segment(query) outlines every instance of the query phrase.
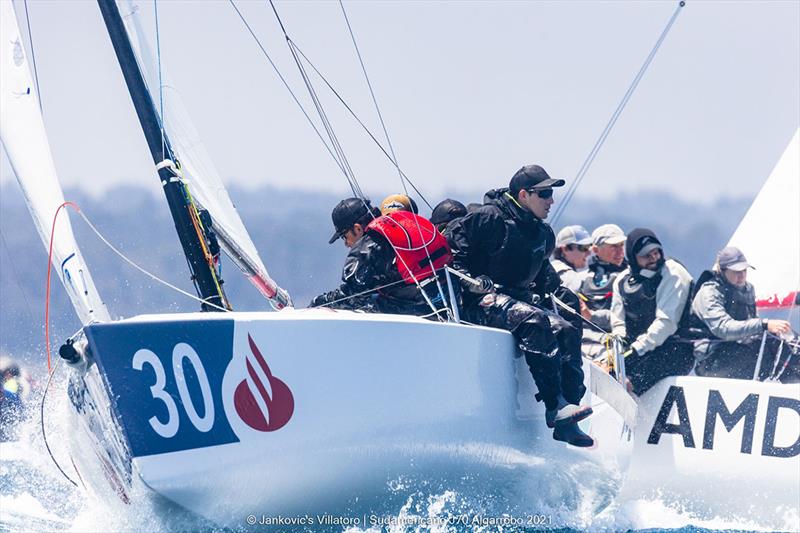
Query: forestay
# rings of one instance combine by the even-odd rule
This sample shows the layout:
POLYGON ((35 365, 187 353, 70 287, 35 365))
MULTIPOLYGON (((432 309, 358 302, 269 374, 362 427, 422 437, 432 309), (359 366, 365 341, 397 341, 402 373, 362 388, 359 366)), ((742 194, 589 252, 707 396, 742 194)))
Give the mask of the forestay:
POLYGON ((755 285, 758 308, 767 309, 797 310, 797 299, 800 287, 800 130, 799 128, 729 242, 729 246, 738 246, 756 268, 748 274, 748 279, 755 285))
POLYGON ((56 172, 28 62, 23 45, 12 2, 4 1, 0 3, 0 24, 2 31, 0 42, 0 136, 38 231, 46 249, 50 247, 51 229, 53 229, 52 261, 83 324, 100 321, 110 321, 110 316, 96 289, 95 285, 75 240, 67 212, 60 214, 53 228, 53 220, 59 206, 64 203, 64 197, 56 172))
POLYGON ((142 28, 137 7, 132 1, 126 0, 121 10, 127 32, 139 66, 171 143, 180 163, 182 174, 195 201, 212 215, 214 229, 224 250, 262 294, 282 307, 290 302, 288 294, 271 279, 263 262, 199 136, 196 131, 177 91, 163 79, 159 80, 159 65, 142 28))

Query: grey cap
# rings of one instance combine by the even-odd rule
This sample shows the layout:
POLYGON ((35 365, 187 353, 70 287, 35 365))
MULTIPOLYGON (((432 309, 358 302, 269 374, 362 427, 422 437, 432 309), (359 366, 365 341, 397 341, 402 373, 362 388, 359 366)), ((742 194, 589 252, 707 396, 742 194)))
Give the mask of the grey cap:
POLYGON ((749 268, 754 268, 747 261, 743 253, 736 247, 729 246, 722 249, 717 255, 717 262, 721 270, 743 271, 749 268))
POLYGON ((663 249, 659 243, 651 242, 646 244, 638 251, 636 255, 640 257, 645 257, 651 252, 656 249, 663 249))
POLYGON ((592 243, 592 239, 587 230, 583 226, 577 225, 570 225, 572 226, 567 226, 560 230, 556 238, 556 247, 566 246, 571 244, 584 245, 588 245, 592 243))
POLYGON ((619 244, 625 242, 627 238, 623 230, 618 226, 614 224, 604 224, 595 229, 592 233, 592 243, 598 246, 604 244, 619 244))

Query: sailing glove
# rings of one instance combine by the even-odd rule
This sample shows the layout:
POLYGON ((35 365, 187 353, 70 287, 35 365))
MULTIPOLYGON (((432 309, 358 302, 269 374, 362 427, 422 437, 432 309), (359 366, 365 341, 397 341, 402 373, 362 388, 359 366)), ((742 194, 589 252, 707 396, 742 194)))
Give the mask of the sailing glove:
POLYGON ((474 278, 477 283, 468 283, 467 290, 475 294, 486 294, 494 291, 494 283, 489 276, 481 275, 474 278))
POLYGON ((328 299, 327 294, 322 294, 312 299, 308 306, 310 308, 319 307, 324 305, 328 303, 328 299))

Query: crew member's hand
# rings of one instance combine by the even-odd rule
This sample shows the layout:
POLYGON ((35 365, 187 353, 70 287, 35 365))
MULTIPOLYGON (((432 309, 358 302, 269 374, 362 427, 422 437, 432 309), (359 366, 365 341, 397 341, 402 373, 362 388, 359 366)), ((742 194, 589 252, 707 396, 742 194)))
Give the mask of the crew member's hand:
POLYGON ((327 303, 326 295, 322 294, 312 299, 308 306, 310 308, 319 307, 327 303))
POLYGON ((635 356, 634 357, 639 355, 635 348, 632 348, 632 347, 623 353, 623 358, 627 358, 631 356, 635 356))
POLYGON ((582 317, 587 320, 591 321, 592 317, 591 311, 582 299, 580 301, 579 299, 580 307, 580 312, 582 317))
POLYGON ((611 366, 609 360, 606 358, 605 358, 598 360, 594 360, 593 363, 606 373, 610 373, 611 371, 611 366))
POLYGON ((791 327, 789 322, 784 320, 767 320, 767 330, 771 333, 777 335, 786 334, 791 331, 791 327))
POLYGON ((484 275, 480 275, 473 279, 479 283, 468 283, 468 290, 475 294, 486 294, 494 291, 494 283, 489 276, 484 275))
POLYGON ((626 338, 620 335, 616 335, 612 333, 607 333, 603 338, 603 344, 612 346, 615 341, 617 342, 622 352, 626 351, 628 346, 628 342, 626 338))

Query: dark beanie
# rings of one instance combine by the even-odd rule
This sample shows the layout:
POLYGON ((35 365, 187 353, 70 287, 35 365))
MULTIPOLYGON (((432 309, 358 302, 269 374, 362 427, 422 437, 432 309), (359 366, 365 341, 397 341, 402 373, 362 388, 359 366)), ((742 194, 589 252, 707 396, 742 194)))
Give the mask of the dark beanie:
POLYGON ((460 202, 456 200, 448 198, 439 203, 433 210, 431 215, 430 220, 434 225, 446 224, 454 219, 467 215, 467 208, 460 202))
POLYGON ((664 249, 660 241, 655 235, 653 231, 645 228, 636 228, 628 233, 625 250, 628 263, 632 269, 637 270, 636 266, 637 264, 636 257, 639 251, 649 244, 657 244, 664 249))

